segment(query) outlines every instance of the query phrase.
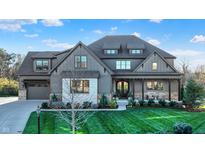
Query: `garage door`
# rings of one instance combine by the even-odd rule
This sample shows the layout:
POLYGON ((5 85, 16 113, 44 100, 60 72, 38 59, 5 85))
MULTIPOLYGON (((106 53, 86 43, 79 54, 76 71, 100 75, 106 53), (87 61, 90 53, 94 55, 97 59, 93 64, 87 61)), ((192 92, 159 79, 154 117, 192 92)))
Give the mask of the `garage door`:
POLYGON ((34 84, 36 85, 31 85, 27 87, 28 92, 27 95, 28 93, 27 99, 49 99, 49 88, 48 84, 34 84))

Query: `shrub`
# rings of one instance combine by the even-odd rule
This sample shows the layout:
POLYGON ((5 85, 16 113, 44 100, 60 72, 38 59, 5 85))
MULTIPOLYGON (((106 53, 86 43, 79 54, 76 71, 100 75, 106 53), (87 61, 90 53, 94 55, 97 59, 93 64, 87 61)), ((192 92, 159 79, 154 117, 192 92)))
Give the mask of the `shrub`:
POLYGON ((69 101, 66 105, 67 110, 68 109, 71 109, 72 107, 70 102, 69 101))
POLYGON ((154 104, 153 105, 158 107, 159 106, 160 106, 159 102, 154 102, 154 104))
POLYGON ((108 105, 108 101, 107 97, 103 94, 101 98, 100 99, 100 106, 105 107, 108 105))
POLYGON ((140 103, 136 102, 135 105, 135 107, 140 107, 140 103))
POLYGON ((91 108, 94 109, 98 109, 99 105, 97 104, 91 104, 91 108))
POLYGON ((165 100, 165 106, 168 107, 170 106, 170 101, 169 100, 165 100))
POLYGON ((48 102, 43 102, 41 105, 41 109, 48 109, 49 107, 48 102))
POLYGON ((84 109, 88 108, 92 108, 91 107, 92 102, 86 101, 84 102, 83 103, 83 107, 84 109))
POLYGON ((136 101, 135 103, 134 99, 130 99, 127 101, 129 102, 127 103, 133 107, 136 105, 136 101))
POLYGON ((5 78, 0 78, 0 96, 17 96, 18 94, 18 82, 14 80, 12 80, 5 78))
POLYGON ((161 99, 160 101, 159 99, 159 103, 161 106, 165 106, 166 105, 166 101, 161 99))
POLYGON ((117 104, 116 100, 111 100, 109 103, 109 107, 113 109, 117 108, 117 104))
POLYGON ((74 103, 74 109, 79 109, 83 107, 79 104, 81 103, 74 103))
POLYGON ((62 102, 51 102, 50 104, 50 108, 59 109, 64 109, 65 108, 65 104, 62 102))
POLYGON ((154 104, 154 101, 155 100, 152 99, 148 100, 148 106, 152 106, 150 105, 154 104))
POLYGON ((176 101, 170 101, 170 105, 169 103, 170 107, 172 107, 176 106, 176 101))
POLYGON ((51 97, 52 102, 53 101, 57 101, 58 100, 56 94, 55 96, 55 92, 51 97))
POLYGON ((190 124, 182 123, 176 123, 173 128, 174 129, 174 133, 177 134, 192 134, 192 126, 190 124))
POLYGON ((144 100, 139 100, 139 102, 140 106, 144 106, 144 100))

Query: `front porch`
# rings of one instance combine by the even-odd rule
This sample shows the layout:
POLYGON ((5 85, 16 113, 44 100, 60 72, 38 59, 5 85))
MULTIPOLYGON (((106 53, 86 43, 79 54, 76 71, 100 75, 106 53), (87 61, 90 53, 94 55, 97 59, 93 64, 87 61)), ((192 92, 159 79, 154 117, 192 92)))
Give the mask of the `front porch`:
POLYGON ((181 86, 180 79, 178 78, 152 78, 131 78, 133 79, 127 78, 113 78, 112 81, 112 93, 121 99, 128 99, 129 95, 134 97, 134 99, 143 100, 155 99, 157 100, 161 99, 168 100, 181 100, 180 92, 181 86))

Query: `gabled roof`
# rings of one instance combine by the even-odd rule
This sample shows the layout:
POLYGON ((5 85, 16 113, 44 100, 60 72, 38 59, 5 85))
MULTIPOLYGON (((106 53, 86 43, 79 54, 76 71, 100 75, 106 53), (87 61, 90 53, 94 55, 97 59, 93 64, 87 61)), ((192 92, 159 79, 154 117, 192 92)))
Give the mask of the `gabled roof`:
POLYGON ((156 51, 153 51, 149 56, 136 67, 137 68, 132 71, 135 72, 146 62, 146 61, 150 59, 150 57, 156 53, 163 61, 177 73, 180 73, 166 60, 163 56, 159 55, 161 54, 156 51))
POLYGON ((105 68, 107 69, 110 74, 114 74, 114 73, 103 61, 103 59, 107 58, 114 59, 142 59, 144 60, 143 64, 145 62, 147 58, 153 54, 153 52, 156 52, 164 61, 170 65, 170 67, 176 70, 173 66, 169 64, 165 58, 170 58, 172 59, 177 58, 172 55, 168 53, 163 50, 158 48, 139 38, 133 35, 109 35, 111 36, 106 36, 94 42, 87 46, 85 45, 81 42, 77 43, 73 48, 63 51, 55 51, 33 52, 29 52, 25 58, 18 72, 18 75, 50 75, 68 56, 79 46, 83 46, 89 54, 95 58, 97 62, 105 68), (47 58, 52 59, 52 68, 49 72, 45 73, 41 72, 34 72, 33 69, 33 59, 35 58, 47 58), (107 48, 112 48, 112 49, 116 48, 120 48, 118 54, 116 55, 105 55, 103 50, 107 48), (129 54, 128 50, 129 48, 132 49, 132 48, 143 49, 143 54, 137 55, 133 55, 129 54))
POLYGON ((83 46, 89 54, 95 58, 95 60, 105 68, 106 68, 108 72, 112 74, 113 73, 111 69, 100 60, 93 52, 94 51, 90 51, 90 49, 80 41, 81 42, 79 42, 68 52, 66 54, 61 61, 60 61, 50 70, 49 74, 50 74, 65 60, 66 60, 67 57, 74 51, 75 51, 75 49, 79 46, 83 46))
POLYGON ((176 58, 176 57, 157 47, 133 35, 108 35, 110 36, 106 36, 88 45, 88 48, 92 49, 96 55, 100 58, 105 58, 114 57, 111 55, 104 55, 103 48, 104 44, 113 44, 117 43, 121 45, 121 48, 119 54, 115 56, 115 58, 119 56, 119 57, 132 58, 136 58, 140 57, 141 58, 145 58, 149 55, 154 51, 157 51, 162 56, 165 58, 176 58), (143 54, 139 55, 130 55, 127 49, 127 46, 132 47, 141 48, 145 49, 143 51, 143 54))

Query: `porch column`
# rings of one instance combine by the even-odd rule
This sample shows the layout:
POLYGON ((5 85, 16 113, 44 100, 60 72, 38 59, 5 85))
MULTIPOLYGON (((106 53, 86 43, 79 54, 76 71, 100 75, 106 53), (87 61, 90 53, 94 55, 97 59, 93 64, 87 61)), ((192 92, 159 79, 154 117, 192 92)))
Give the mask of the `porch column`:
POLYGON ((111 88, 110 86, 111 92, 112 95, 115 91, 115 81, 112 77, 111 84, 111 88))
POLYGON ((181 98, 181 82, 179 78, 178 80, 178 99, 180 102, 181 98))
POLYGON ((133 96, 135 99, 135 95, 134 82, 136 80, 132 79, 132 88, 133 96))
POLYGON ((171 99, 171 82, 169 78, 168 82, 168 86, 169 96, 169 102, 171 99))
POLYGON ((144 100, 144 79, 142 79, 142 100, 144 100))

